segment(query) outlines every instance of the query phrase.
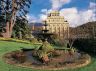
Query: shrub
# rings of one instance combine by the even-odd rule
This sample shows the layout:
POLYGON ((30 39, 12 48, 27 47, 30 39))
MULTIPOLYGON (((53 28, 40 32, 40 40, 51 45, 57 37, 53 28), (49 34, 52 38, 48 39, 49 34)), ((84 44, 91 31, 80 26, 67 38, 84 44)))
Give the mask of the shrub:
POLYGON ((50 45, 50 43, 47 42, 47 41, 43 42, 42 46, 37 50, 37 54, 40 60, 41 59, 44 63, 48 62, 49 60, 48 56, 50 56, 51 52, 53 52, 54 51, 54 48, 50 45), (45 59, 45 60, 44 60, 45 59), (45 61, 45 62, 44 61, 45 61))
POLYGON ((38 40, 36 38, 32 38, 31 43, 36 44, 34 43, 38 43, 38 40))

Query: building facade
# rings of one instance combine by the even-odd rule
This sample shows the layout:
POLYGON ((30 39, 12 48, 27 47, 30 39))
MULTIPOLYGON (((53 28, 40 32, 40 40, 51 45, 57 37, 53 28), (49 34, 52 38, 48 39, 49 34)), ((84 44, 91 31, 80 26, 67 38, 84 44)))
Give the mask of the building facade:
POLYGON ((53 11, 49 13, 46 20, 47 26, 47 28, 51 34, 52 33, 57 34, 57 36, 61 39, 70 37, 69 36, 69 25, 67 21, 66 21, 62 15, 61 17, 58 11, 53 11))

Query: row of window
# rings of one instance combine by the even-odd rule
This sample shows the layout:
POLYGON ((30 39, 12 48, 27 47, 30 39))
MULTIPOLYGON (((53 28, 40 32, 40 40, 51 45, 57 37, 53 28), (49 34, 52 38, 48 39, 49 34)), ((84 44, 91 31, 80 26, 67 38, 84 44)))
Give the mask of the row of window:
POLYGON ((62 27, 69 27, 69 25, 62 23, 54 24, 56 23, 52 24, 54 23, 50 24, 47 26, 52 27, 56 27, 54 26, 59 27, 59 26, 62 27))
POLYGON ((51 16, 59 16, 59 12, 57 15, 57 13, 55 14, 56 13, 52 14, 54 13, 48 15, 51 16))
POLYGON ((47 29, 51 30, 55 29, 56 30, 68 30, 70 28, 66 27, 50 27, 47 29))
POLYGON ((57 20, 53 19, 55 20, 47 20, 47 22, 66 22, 63 20, 57 20))

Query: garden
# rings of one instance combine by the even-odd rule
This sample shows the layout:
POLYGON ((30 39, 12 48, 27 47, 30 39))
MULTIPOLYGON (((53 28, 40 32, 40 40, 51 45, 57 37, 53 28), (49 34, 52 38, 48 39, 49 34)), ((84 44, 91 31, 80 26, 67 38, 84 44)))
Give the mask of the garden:
MULTIPOLYGON (((0 71, 40 71, 40 69, 34 69, 33 67, 33 69, 29 67, 30 68, 26 67, 18 66, 10 64, 7 64, 3 58, 4 54, 6 54, 6 53, 18 50, 21 50, 21 48, 27 48, 25 47, 29 48, 27 47, 32 48, 37 46, 35 45, 30 43, 26 43, 22 42, 24 43, 20 42, 18 44, 18 41, 12 42, 14 41, 10 41, 6 40, 8 41, 4 40, 0 40, 0 71)), ((96 64, 96 60, 95 56, 92 56, 91 61, 91 63, 84 67, 76 68, 65 70, 62 69, 60 70, 57 71, 95 71, 96 67, 95 68, 96 64)), ((47 71, 45 68, 43 71, 47 71)), ((37 48, 39 46, 38 44, 37 48)), ((42 70, 41 69, 41 71, 42 71, 42 70)), ((51 71, 52 71, 52 70, 51 69, 51 71)))
MULTIPOLYGON (((33 30, 33 24, 29 23, 28 19, 26 18, 28 11, 29 13, 28 9, 30 8, 31 4, 31 0, 1 0, 0 3, 0 71, 95 71, 96 69, 96 53, 95 49, 96 43, 94 39, 94 43, 92 38, 92 40, 88 39, 87 40, 79 39, 76 37, 69 37, 69 35, 67 35, 67 37, 60 38, 62 37, 56 35, 56 33, 52 32, 48 29, 48 24, 46 20, 43 20, 42 27, 43 27, 42 30, 37 28, 37 31, 33 30), (85 43, 85 47, 84 45, 85 43), (91 47, 93 48, 90 48, 91 47)), ((67 32, 63 34, 69 34, 68 28, 67 30, 61 32, 63 32, 67 32)), ((61 31, 59 31, 60 34, 61 31)), ((63 22, 65 22, 64 20, 63 22)))

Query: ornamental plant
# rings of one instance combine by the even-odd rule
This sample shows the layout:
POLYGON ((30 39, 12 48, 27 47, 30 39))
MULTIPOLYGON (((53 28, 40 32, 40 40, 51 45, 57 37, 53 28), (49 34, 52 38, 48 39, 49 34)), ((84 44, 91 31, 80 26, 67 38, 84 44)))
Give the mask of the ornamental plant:
POLYGON ((50 55, 54 50, 54 49, 50 44, 50 42, 49 44, 46 40, 45 42, 43 42, 42 46, 37 50, 37 54, 39 58, 40 59, 45 63, 49 61, 49 57, 47 56, 51 56, 50 55))

